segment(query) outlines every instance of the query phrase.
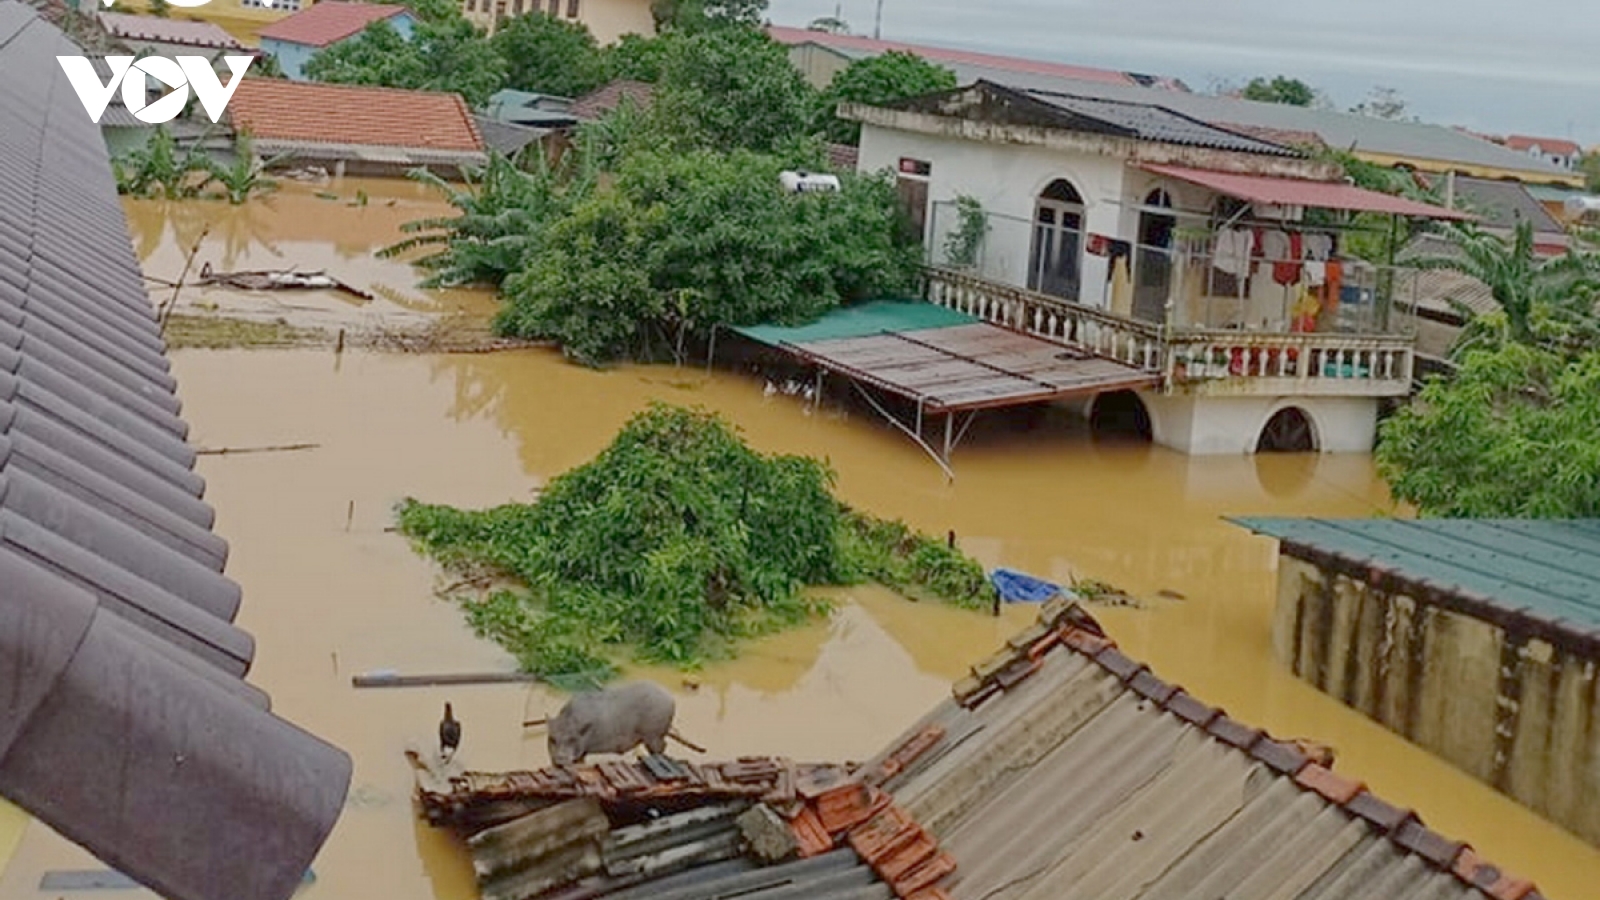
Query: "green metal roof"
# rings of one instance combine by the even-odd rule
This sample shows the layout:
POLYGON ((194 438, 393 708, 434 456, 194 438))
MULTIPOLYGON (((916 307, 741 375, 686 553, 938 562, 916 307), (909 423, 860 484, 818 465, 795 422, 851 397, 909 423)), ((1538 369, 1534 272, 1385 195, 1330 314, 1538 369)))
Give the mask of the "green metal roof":
POLYGON ((1235 518, 1228 520, 1255 532, 1364 564, 1387 568, 1403 579, 1429 582, 1438 590, 1479 596, 1510 611, 1524 609, 1545 619, 1560 619, 1584 629, 1600 627, 1600 519, 1568 520, 1397 520, 1393 519, 1339 520, 1275 518, 1235 518))
POLYGON ((922 301, 880 300, 834 310, 810 324, 792 327, 769 325, 734 328, 738 333, 773 346, 790 345, 895 333, 968 325, 981 321, 975 317, 922 301))

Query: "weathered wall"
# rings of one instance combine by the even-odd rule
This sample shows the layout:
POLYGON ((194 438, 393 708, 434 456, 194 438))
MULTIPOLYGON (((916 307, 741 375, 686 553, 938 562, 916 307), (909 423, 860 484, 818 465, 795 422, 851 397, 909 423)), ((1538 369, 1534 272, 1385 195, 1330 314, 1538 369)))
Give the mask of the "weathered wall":
POLYGON ((1384 591, 1301 560, 1280 557, 1278 598, 1273 638, 1276 655, 1299 676, 1591 842, 1600 843, 1600 757, 1600 731, 1596 728, 1597 663, 1543 640, 1520 635, 1430 601, 1384 591))

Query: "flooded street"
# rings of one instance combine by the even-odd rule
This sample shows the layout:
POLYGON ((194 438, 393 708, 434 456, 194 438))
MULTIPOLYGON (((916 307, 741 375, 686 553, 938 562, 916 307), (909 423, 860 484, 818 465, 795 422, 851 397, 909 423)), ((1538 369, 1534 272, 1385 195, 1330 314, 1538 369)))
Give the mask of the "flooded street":
MULTIPOLYGON (((557 710, 558 694, 523 686, 356 690, 350 677, 379 669, 416 674, 507 670, 513 661, 466 630, 459 612, 433 593, 446 580, 388 529, 393 505, 405 497, 475 507, 530 498, 532 490, 602 450, 625 420, 652 399, 706 406, 736 422, 758 450, 828 457, 846 502, 939 535, 954 529, 963 547, 987 566, 1005 565, 1063 582, 1075 575, 1109 582, 1146 601, 1146 609, 1092 609, 1127 652, 1207 701, 1280 737, 1312 737, 1338 748, 1337 768, 1517 874, 1533 878, 1551 900, 1583 900, 1600 880, 1600 852, 1290 676, 1270 655, 1269 634, 1275 582, 1273 545, 1221 520, 1224 515, 1367 516, 1393 509, 1368 457, 1304 456, 1189 458, 1144 444, 1095 439, 1063 413, 1053 413, 1030 434, 996 420, 956 453, 953 485, 916 446, 877 420, 827 404, 812 412, 794 397, 764 396, 760 380, 696 368, 622 367, 605 373, 581 369, 544 350, 450 355, 298 350, 175 351, 172 362, 196 445, 215 448, 314 443, 298 452, 203 457, 200 466, 231 554, 227 572, 245 588, 240 623, 259 643, 251 680, 271 694, 276 712, 345 748, 357 763, 349 806, 317 862, 304 900, 466 900, 476 894, 467 856, 413 815, 406 744, 433 745, 442 704, 449 699, 465 726, 460 758, 473 769, 538 767, 546 762, 543 732, 522 733, 519 723, 557 710)), ((648 671, 679 694, 678 728, 717 757, 767 753, 817 760, 864 759, 939 702, 968 667, 1033 618, 1034 608, 1010 608, 1002 618, 907 602, 879 588, 833 590, 839 608, 829 620, 749 645, 740 659, 691 675, 648 671)), ((486 298, 468 292, 437 300, 408 287, 408 267, 363 256, 433 201, 396 196, 396 206, 328 207, 301 231, 279 219, 323 210, 314 194, 289 191, 277 198, 279 213, 245 208, 255 236, 232 238, 217 224, 209 240, 234 241, 232 266, 277 267, 275 252, 307 268, 342 266, 455 309, 483 308, 486 298), (337 244, 357 216, 373 218, 364 237, 337 244)), ((34 823, 0 878, 0 898, 55 898, 35 890, 44 870, 97 867, 83 852, 34 823)), ((167 277, 183 267, 172 227, 141 245, 152 275, 167 277)), ((159 211, 132 204, 138 230, 161 226, 159 211)), ((0 867, 8 849, 8 809, 0 805, 0 867)))

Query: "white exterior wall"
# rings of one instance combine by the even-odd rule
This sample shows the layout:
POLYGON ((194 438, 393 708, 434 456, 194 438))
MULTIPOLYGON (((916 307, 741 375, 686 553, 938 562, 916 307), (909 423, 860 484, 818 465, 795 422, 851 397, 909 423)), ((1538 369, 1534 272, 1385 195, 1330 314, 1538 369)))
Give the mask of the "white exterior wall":
MULTIPOLYGON (((1072 184, 1084 201, 1084 235, 1100 234, 1135 243, 1139 234, 1140 208, 1149 194, 1158 187, 1167 191, 1178 210, 1210 210, 1216 194, 1204 188, 1163 178, 1129 166, 1121 158, 1089 153, 1074 153, 1034 146, 968 141, 895 130, 863 124, 858 167, 861 172, 897 171, 900 159, 907 157, 932 163, 929 185, 929 236, 935 225, 934 210, 963 194, 977 198, 986 213, 1006 219, 994 222, 984 250, 983 277, 1026 287, 1032 240, 1031 224, 1039 196, 1050 183, 1061 178, 1072 184)), ((1084 254, 1081 303, 1103 307, 1108 303, 1108 258, 1084 254)))
POLYGON ((1191 455, 1252 454, 1266 422, 1280 410, 1291 407, 1299 408, 1310 420, 1318 451, 1326 453, 1370 453, 1376 437, 1378 398, 1358 397, 1197 396, 1178 392, 1167 394, 1152 391, 1139 393, 1150 415, 1153 440, 1158 444, 1191 455))
MULTIPOLYGON (((982 143, 891 130, 864 124, 858 166, 862 172, 897 171, 902 156, 928 161, 932 165, 929 189, 930 228, 934 205, 966 194, 976 198, 987 212, 1031 223, 1037 198, 1054 179, 1067 179, 1084 201, 1084 234, 1098 233, 1130 239, 1131 233, 1123 230, 1125 166, 1121 160, 1107 156, 1067 154, 1039 147, 982 143)), ((1031 234, 1020 225, 992 235, 986 254, 985 276, 1013 284, 1026 286, 1031 234)), ((1108 262, 1104 257, 1085 256, 1083 268, 1084 304, 1103 305, 1108 262)))

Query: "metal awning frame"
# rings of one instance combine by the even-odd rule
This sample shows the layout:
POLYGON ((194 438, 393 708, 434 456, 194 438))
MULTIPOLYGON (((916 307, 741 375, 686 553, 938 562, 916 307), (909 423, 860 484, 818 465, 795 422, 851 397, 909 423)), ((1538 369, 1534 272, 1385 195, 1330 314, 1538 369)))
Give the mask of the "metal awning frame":
POLYGON ((888 410, 863 386, 861 381, 852 378, 851 383, 855 390, 870 407, 888 422, 909 437, 931 457, 952 483, 956 478, 950 463, 951 453, 966 435, 973 421, 981 410, 975 409, 966 412, 965 418, 958 431, 954 425, 962 413, 954 410, 936 414, 944 417, 943 451, 928 443, 924 435, 925 404, 919 397, 916 401, 915 422, 909 426, 888 410))

